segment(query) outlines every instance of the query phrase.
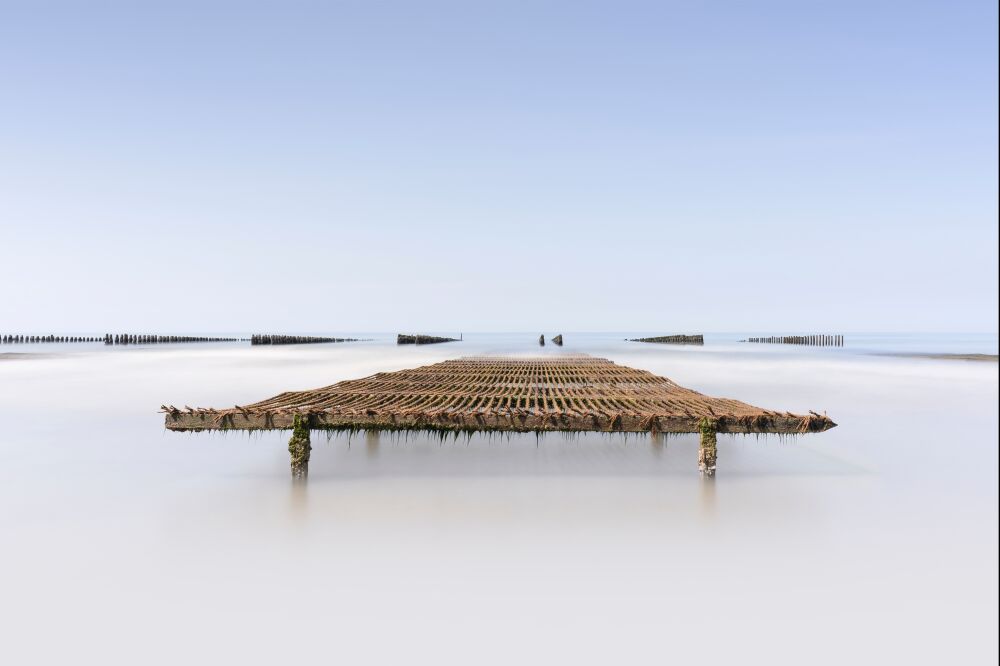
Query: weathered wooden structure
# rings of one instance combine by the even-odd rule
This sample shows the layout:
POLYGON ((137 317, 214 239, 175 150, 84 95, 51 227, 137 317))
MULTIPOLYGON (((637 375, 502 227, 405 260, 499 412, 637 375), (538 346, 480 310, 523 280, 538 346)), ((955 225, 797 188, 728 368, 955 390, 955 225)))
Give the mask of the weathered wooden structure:
POLYGON ((594 431, 614 433, 699 433, 701 437, 700 469, 709 476, 716 472, 715 432, 796 434, 825 431, 837 425, 823 414, 800 415, 763 409, 736 400, 708 397, 652 373, 618 365, 605 359, 581 355, 538 358, 498 357, 470 357, 347 381, 314 390, 287 392, 261 402, 224 409, 199 409, 164 406, 166 428, 174 431, 294 429, 291 447, 294 474, 303 475, 308 461, 308 430, 369 430, 463 432, 517 432, 594 431))
POLYGON ((696 334, 694 335, 671 335, 632 339, 629 341, 648 343, 675 344, 683 344, 704 345, 704 338, 703 334, 696 334))
POLYGON ((783 344, 819 346, 833 346, 840 347, 844 346, 844 336, 837 334, 815 334, 811 335, 775 336, 746 338, 745 342, 756 343, 783 344))
POLYGON ((128 333, 110 334, 104 336, 103 340, 106 345, 153 344, 209 342, 233 342, 245 340, 245 338, 190 336, 147 334, 134 334, 128 333))
POLYGON ((461 341, 453 338, 432 336, 420 334, 397 334, 397 345, 410 344, 435 344, 440 343, 461 341))
POLYGON ((0 335, 0 343, 5 344, 23 344, 46 343, 89 343, 102 341, 102 338, 90 336, 42 335, 6 334, 0 335))
POLYGON ((255 334, 250 337, 251 345, 277 345, 300 344, 334 343, 349 342, 355 342, 359 339, 347 338, 326 337, 270 334, 255 334))

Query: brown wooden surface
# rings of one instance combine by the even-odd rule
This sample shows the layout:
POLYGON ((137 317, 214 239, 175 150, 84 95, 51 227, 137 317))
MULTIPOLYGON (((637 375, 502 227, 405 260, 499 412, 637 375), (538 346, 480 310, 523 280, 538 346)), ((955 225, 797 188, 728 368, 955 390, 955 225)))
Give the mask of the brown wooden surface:
POLYGON ((836 425, 827 417, 816 414, 798 415, 762 409, 732 399, 712 398, 680 386, 666 378, 590 356, 576 355, 539 358, 497 357, 469 357, 391 373, 382 373, 314 390, 284 393, 257 403, 225 409, 183 409, 164 407, 166 428, 174 430, 232 430, 289 429, 296 414, 304 415, 312 429, 468 430, 526 432, 535 431, 698 432, 701 419, 711 419, 721 433, 799 433, 824 431, 836 425))

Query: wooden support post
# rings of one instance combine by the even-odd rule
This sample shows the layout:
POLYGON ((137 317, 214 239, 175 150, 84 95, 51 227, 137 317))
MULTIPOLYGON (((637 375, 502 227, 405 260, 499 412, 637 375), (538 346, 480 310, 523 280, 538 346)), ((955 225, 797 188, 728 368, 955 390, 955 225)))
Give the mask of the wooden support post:
POLYGON ((702 474, 711 477, 715 475, 717 459, 717 421, 705 418, 699 423, 700 435, 699 458, 699 468, 702 474))
POLYGON ((296 414, 293 419, 293 433, 288 445, 288 449, 291 457, 291 469, 293 479, 302 479, 307 478, 311 447, 310 433, 306 420, 301 415, 296 414))

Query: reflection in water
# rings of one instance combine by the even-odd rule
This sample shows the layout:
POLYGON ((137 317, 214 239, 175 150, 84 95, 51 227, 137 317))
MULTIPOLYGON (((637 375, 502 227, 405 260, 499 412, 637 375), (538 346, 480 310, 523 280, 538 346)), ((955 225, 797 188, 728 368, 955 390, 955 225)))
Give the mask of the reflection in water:
POLYGON ((701 481, 700 487, 701 511, 702 516, 707 519, 714 519, 716 516, 716 475, 703 475, 701 481))
POLYGON ((376 430, 368 430, 365 432, 366 452, 368 458, 377 458, 378 454, 380 439, 380 431, 376 430))
POLYGON ((661 457, 665 450, 665 436, 661 432, 650 433, 651 450, 654 456, 661 457))
POLYGON ((308 476, 293 477, 290 484, 289 505, 289 517, 293 523, 298 526, 304 526, 306 523, 308 503, 308 476))

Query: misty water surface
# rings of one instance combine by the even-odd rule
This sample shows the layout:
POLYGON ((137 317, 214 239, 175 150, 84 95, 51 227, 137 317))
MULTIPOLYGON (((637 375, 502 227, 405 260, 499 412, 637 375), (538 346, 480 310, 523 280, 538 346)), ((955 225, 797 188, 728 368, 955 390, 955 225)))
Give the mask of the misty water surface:
POLYGON ((44 354, 0 361, 0 627, 0 659, 6 663, 272 663, 289 659, 461 663, 665 663, 670 659, 767 660, 771 663, 985 663, 995 660, 997 612, 997 364, 880 357, 859 350, 995 352, 995 339, 886 342, 840 350, 737 345, 735 335, 698 348, 626 343, 619 334, 568 336, 565 348, 537 348, 536 335, 467 335, 460 344, 400 348, 386 342, 258 348, 233 344, 115 348, 69 345, 0 350, 44 354), (719 475, 713 484, 698 477, 696 437, 564 435, 459 438, 314 436, 310 479, 304 488, 289 482, 287 434, 165 433, 159 405, 226 406, 467 354, 588 352, 667 376, 686 387, 774 409, 827 412, 840 426, 824 434, 789 439, 719 436, 719 475))

